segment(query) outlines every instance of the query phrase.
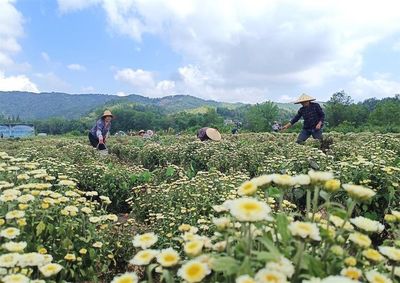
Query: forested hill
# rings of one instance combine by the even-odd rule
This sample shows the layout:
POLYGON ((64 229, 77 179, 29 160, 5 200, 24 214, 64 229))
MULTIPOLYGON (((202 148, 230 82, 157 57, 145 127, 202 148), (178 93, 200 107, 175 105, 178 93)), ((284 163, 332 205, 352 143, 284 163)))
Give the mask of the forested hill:
POLYGON ((150 98, 134 94, 123 97, 113 95, 95 94, 84 94, 74 95, 63 93, 41 93, 19 92, 15 91, 7 92, 0 91, 0 115, 7 117, 18 117, 21 119, 45 119, 51 117, 59 117, 71 119, 80 117, 85 115, 92 110, 105 104, 114 103, 120 103, 124 101, 147 105, 152 105, 161 107, 167 113, 173 113, 186 110, 190 110, 206 106, 214 108, 219 107, 235 108, 244 105, 239 103, 225 103, 209 100, 205 100, 187 95, 181 95, 169 96, 161 98, 150 98))

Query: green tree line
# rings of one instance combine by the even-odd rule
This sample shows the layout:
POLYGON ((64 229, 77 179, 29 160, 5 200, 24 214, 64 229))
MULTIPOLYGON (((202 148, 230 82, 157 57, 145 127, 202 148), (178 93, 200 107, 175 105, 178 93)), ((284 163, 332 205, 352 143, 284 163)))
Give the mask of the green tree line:
MULTIPOLYGON (((45 120, 27 121, 22 121, 17 117, 5 117, 0 115, 0 123, 14 122, 25 122, 34 124, 37 131, 52 134, 63 134, 67 133, 82 134, 87 132, 106 108, 111 110, 115 117, 112 128, 112 133, 119 131, 134 131, 150 129, 157 131, 180 132, 194 132, 198 129, 206 126, 218 128, 221 132, 228 132, 239 125, 239 130, 243 131, 260 132, 271 131, 271 126, 274 121, 284 124, 292 118, 295 112, 278 108, 272 101, 251 105, 247 105, 233 109, 223 107, 209 108, 203 113, 183 112, 171 114, 166 113, 161 107, 129 103, 110 103, 91 112, 86 116, 79 119, 70 120, 62 118, 53 118, 45 120)), ((343 91, 332 94, 329 101, 324 104, 324 109, 326 116, 325 131, 338 131, 347 132, 368 131, 391 132, 400 132, 400 95, 379 100, 374 98, 368 99, 362 102, 355 103, 350 96, 343 91)), ((292 130, 296 131, 299 125, 292 130)))

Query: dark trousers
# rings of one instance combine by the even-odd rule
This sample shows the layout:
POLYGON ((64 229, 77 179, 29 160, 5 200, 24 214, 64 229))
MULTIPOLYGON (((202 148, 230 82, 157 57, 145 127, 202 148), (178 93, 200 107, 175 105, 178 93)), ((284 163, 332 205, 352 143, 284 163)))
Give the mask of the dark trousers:
POLYGON ((99 144, 99 139, 91 133, 89 132, 88 136, 90 143, 94 148, 99 148, 97 149, 102 150, 106 149, 105 145, 103 144, 99 144))
POLYGON ((323 137, 322 134, 322 128, 318 130, 316 129, 302 129, 302 130, 299 135, 296 142, 300 144, 304 143, 312 134, 313 139, 317 139, 321 141, 323 137))

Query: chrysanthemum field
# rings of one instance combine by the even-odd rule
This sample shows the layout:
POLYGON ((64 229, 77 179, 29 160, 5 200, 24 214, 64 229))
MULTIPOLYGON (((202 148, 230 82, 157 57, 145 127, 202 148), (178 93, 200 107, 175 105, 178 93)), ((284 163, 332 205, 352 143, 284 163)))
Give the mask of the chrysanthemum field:
POLYGON ((163 136, 145 140, 135 137, 110 138, 108 156, 103 156, 90 147, 84 137, 51 137, 20 140, 0 140, 0 281, 5 282, 167 282, 229 282, 236 283, 267 282, 369 282, 373 283, 400 282, 400 135, 363 133, 355 134, 330 133, 325 135, 327 141, 321 150, 318 143, 310 140, 304 145, 295 144, 295 134, 263 134, 225 135, 222 142, 199 142, 192 136, 163 136))

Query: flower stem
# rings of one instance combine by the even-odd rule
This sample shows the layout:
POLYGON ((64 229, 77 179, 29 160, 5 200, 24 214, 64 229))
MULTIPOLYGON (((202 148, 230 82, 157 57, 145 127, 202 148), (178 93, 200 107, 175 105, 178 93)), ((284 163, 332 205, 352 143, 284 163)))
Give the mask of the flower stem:
POLYGON ((316 212, 318 208, 318 203, 319 193, 320 189, 319 186, 317 186, 314 192, 313 206, 313 210, 312 219, 310 220, 314 221, 314 217, 316 212))
POLYGON ((305 246, 306 242, 304 241, 300 241, 298 244, 298 250, 296 256, 296 260, 295 271, 294 278, 293 282, 297 282, 301 267, 300 266, 301 261, 302 259, 302 255, 305 249, 305 246))

